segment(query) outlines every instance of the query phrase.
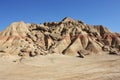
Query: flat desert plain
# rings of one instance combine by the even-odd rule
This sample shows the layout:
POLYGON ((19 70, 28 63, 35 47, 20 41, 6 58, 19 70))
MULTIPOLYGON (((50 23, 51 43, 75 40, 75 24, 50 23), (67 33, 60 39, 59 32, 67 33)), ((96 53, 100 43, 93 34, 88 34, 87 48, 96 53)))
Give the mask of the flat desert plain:
POLYGON ((84 58, 75 57, 59 55, 49 55, 45 56, 38 56, 30 58, 25 58, 21 60, 20 61, 15 58, 17 57, 11 56, 4 56, 0 58, 0 80, 120 80, 120 56, 110 55, 97 55, 87 56, 84 58))

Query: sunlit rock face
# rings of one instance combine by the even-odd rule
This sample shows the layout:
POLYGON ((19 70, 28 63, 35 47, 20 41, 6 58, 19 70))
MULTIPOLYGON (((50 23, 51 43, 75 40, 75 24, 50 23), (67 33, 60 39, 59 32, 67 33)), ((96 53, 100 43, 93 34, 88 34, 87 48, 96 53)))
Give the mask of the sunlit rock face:
POLYGON ((74 56, 82 56, 96 54, 104 54, 104 52, 112 54, 112 53, 118 55, 119 55, 120 47, 120 34, 118 33, 114 33, 105 27, 101 25, 89 25, 81 21, 72 19, 73 18, 66 17, 60 22, 49 22, 41 24, 27 24, 22 21, 13 23, 5 30, 1 32, 0 33, 0 53, 12 55, 23 56, 29 56, 31 57, 39 55, 56 54, 60 54, 74 56))

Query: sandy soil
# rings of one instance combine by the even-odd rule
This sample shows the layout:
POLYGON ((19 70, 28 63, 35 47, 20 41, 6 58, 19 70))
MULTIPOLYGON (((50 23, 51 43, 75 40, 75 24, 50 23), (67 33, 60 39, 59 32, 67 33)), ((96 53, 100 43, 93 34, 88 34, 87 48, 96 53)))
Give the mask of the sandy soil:
POLYGON ((84 58, 74 57, 58 55, 49 55, 47 56, 39 56, 31 58, 22 59, 20 63, 19 61, 16 62, 14 57, 1 57, 0 60, 0 80, 120 80, 120 56, 106 55, 100 55, 88 56, 84 58))

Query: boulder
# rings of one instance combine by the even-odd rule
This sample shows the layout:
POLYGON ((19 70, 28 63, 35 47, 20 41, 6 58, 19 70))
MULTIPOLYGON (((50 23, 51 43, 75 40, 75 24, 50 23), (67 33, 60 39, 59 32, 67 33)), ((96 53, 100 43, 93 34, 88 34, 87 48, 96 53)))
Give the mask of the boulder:
POLYGON ((118 55, 120 53, 116 50, 118 49, 112 48, 109 52, 110 55, 118 55))
POLYGON ((105 46, 102 47, 102 50, 106 52, 110 51, 110 47, 105 45, 105 46))

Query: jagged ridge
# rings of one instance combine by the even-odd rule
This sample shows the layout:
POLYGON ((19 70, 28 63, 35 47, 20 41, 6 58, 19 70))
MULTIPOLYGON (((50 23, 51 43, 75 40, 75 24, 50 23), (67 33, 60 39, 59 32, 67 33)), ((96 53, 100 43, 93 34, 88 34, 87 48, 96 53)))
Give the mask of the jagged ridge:
POLYGON ((97 25, 93 26, 86 24, 84 22, 77 20, 72 19, 68 17, 66 17, 60 22, 55 22, 39 24, 27 24, 23 22, 16 22, 11 24, 7 29, 0 33, 0 52, 4 54, 8 54, 22 56, 31 56, 42 55, 53 54, 53 53, 66 55, 79 56, 83 57, 85 55, 95 54, 99 54, 105 52, 112 54, 119 54, 120 48, 120 34, 118 33, 114 33, 109 30, 105 27, 101 25, 97 25))

